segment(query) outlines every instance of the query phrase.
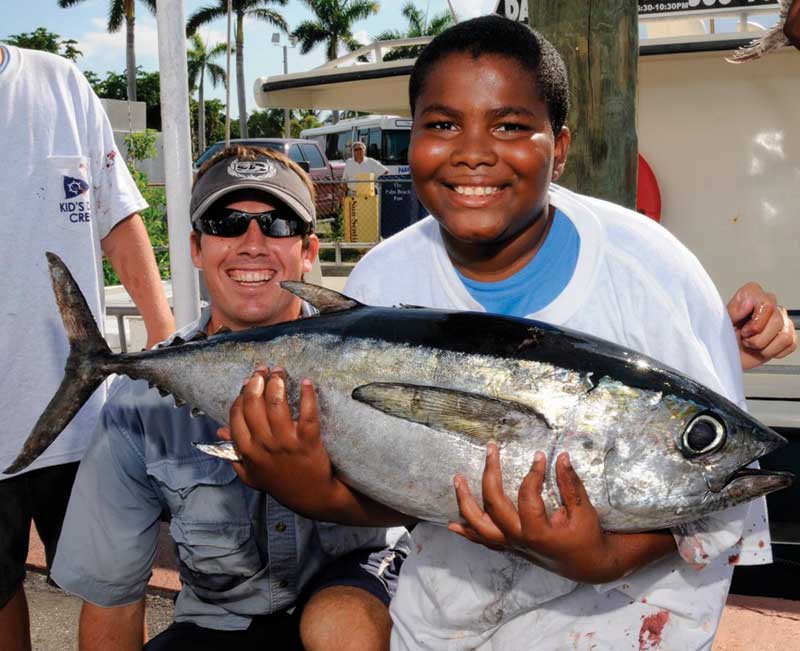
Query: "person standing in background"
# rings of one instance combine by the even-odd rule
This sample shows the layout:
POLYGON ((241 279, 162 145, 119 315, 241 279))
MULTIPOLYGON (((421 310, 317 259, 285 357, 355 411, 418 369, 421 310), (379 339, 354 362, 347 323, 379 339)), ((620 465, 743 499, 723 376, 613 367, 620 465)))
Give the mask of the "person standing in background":
MULTIPOLYGON (((107 256, 145 321, 150 346, 174 331, 174 320, 164 294, 152 248, 139 212, 147 207, 115 145, 111 126, 98 98, 78 69, 68 60, 52 54, 2 45, 0 49, 0 143, 9 161, 0 177, 0 254, 6 270, 0 279, 2 337, 0 351, 6 369, 0 380, 0 404, 6 420, 0 440, 0 469, 8 467, 57 387, 68 352, 47 270, 45 251, 56 252, 73 271, 98 323, 103 324, 103 292, 102 255, 107 256)), ((32 519, 45 546, 48 569, 52 561, 76 470, 96 423, 106 394, 102 386, 79 412, 56 443, 21 475, 0 474, 0 630, 3 634, 3 648, 13 651, 30 649, 28 610, 23 585, 32 519)))
POLYGON ((347 184, 347 193, 352 196, 357 193, 359 175, 368 174, 374 174, 376 178, 388 173, 388 169, 378 161, 370 157, 366 156, 366 145, 362 142, 356 142, 353 146, 353 157, 348 159, 345 164, 343 179, 347 184))

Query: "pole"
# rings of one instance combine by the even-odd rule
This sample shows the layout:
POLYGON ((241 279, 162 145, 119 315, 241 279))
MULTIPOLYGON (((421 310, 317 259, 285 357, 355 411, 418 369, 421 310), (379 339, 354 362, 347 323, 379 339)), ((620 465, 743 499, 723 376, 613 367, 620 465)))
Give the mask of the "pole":
POLYGON ((559 183, 574 190, 634 208, 636 203, 638 143, 636 129, 636 98, 638 78, 638 4, 633 0, 529 0, 529 23, 553 43, 564 59, 570 76, 571 96, 569 123, 572 139, 566 170, 559 183))
MULTIPOLYGON (((286 108, 284 111, 285 131, 285 138, 291 138, 291 120, 290 109, 286 108)), ((284 75, 288 74, 288 46, 283 44, 283 61, 284 75)))
POLYGON ((181 327, 199 318, 199 288, 197 274, 191 259, 189 244, 189 203, 191 188, 191 142, 189 112, 188 79, 186 56, 184 7, 182 2, 158 2, 157 15, 162 124, 163 132, 168 228, 174 314, 177 326, 181 327))

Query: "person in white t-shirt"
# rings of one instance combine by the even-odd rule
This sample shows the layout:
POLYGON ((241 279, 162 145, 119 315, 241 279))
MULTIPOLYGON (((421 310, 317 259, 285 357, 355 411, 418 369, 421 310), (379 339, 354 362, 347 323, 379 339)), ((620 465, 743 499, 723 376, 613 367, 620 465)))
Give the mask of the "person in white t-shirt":
MULTIPOLYGON (((570 138, 566 123, 569 90, 564 62, 549 42, 523 25, 494 15, 458 24, 437 37, 418 58, 409 85, 414 124, 409 152, 415 191, 432 215, 372 249, 351 274, 345 293, 367 304, 405 304, 492 312, 535 319, 586 332, 655 357, 744 407, 741 366, 751 362, 740 352, 731 319, 707 274, 693 255, 663 228, 633 211, 553 185, 565 167, 570 138)), ((509 497, 504 491, 497 447, 488 444, 482 509, 460 476, 453 480, 463 520, 448 527, 418 523, 392 606, 392 649, 504 650, 623 649, 711 649, 735 564, 762 564, 772 559, 764 498, 667 531, 621 534, 604 531, 566 454, 555 462, 564 507, 548 519, 536 490, 509 497)), ((291 509, 334 514, 352 524, 371 524, 371 514, 385 522, 391 518, 334 477, 327 486, 303 487, 310 457, 329 466, 307 414, 292 439, 294 451, 281 447, 282 477, 288 477, 297 457, 297 486, 279 486, 291 509)), ((268 408, 265 426, 263 398, 245 389, 233 437, 258 441, 262 459, 250 458, 251 481, 270 491, 270 475, 256 470, 269 454, 266 442, 286 436, 268 408)), ((783 356, 795 348, 785 311, 773 309, 756 347, 783 356)), ((765 318, 749 314, 741 295, 729 305, 744 341, 765 325, 765 318)), ((536 454, 528 480, 541 487, 546 457, 536 454)), ((264 389, 275 400, 275 386, 264 389)))
POLYGON ((387 168, 378 161, 370 157, 366 156, 366 144, 360 141, 353 144, 353 157, 346 160, 342 180, 347 183, 347 190, 349 195, 355 195, 359 186, 358 180, 361 178, 361 184, 365 181, 358 175, 373 174, 377 178, 389 172, 387 168))
MULTIPOLYGON (((0 134, 7 162, 0 177, 0 257, 4 265, 0 288, 3 303, 0 324, 5 335, 0 345, 4 367, 0 382, 0 408, 5 418, 0 440, 0 470, 10 465, 62 378, 68 347, 50 283, 45 251, 55 252, 71 267, 98 323, 103 324, 103 277, 101 259, 106 254, 144 318, 150 345, 161 340, 174 330, 174 321, 163 291, 152 248, 139 212, 147 207, 114 144, 113 133, 101 103, 74 64, 57 55, 0 45, 0 134)), ((32 518, 45 545, 48 568, 52 562, 77 465, 87 446, 105 396, 105 388, 100 388, 53 445, 23 475, 0 474, 0 616, 4 650, 30 649, 27 605, 23 585, 32 518)))

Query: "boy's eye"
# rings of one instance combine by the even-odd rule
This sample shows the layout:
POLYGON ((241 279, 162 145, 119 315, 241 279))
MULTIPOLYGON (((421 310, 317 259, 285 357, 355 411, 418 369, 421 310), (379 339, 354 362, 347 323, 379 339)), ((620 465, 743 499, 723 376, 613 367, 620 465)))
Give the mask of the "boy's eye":
POLYGON ((529 131, 532 129, 529 125, 520 123, 504 123, 496 126, 496 131, 505 132, 512 132, 529 131))
POLYGON ((432 121, 425 126, 430 129, 437 130, 452 130, 456 128, 456 125, 452 122, 444 120, 437 121, 432 121))

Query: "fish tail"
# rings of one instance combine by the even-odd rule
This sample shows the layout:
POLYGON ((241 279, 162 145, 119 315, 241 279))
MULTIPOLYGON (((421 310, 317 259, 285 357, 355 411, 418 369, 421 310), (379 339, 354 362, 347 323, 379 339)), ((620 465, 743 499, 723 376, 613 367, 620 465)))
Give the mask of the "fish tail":
POLYGON ((57 391, 34 426, 17 457, 11 465, 2 472, 7 474, 19 472, 34 462, 58 436, 112 370, 114 355, 101 335, 90 309, 76 282, 62 260, 54 253, 46 252, 56 300, 69 341, 70 351, 66 362, 64 376, 57 391))

